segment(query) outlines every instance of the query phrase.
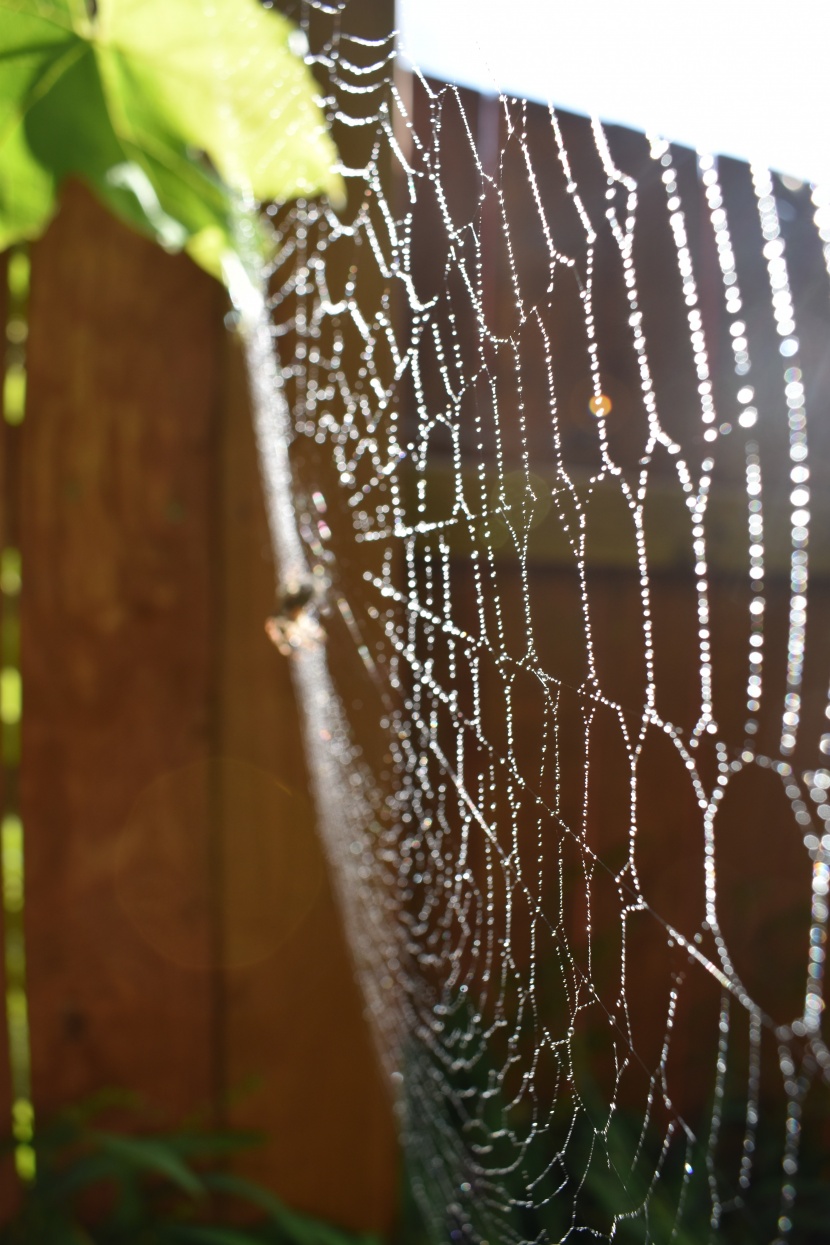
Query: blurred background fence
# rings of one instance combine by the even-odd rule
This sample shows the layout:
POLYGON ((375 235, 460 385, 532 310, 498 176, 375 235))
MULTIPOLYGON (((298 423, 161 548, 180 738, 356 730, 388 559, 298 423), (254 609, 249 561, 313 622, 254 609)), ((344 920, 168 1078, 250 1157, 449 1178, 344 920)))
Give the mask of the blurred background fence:
MULTIPOLYGON (((25 908, 6 885, 6 923, 11 949, 24 922, 32 1101, 39 1119, 106 1086, 135 1091, 172 1124, 189 1117, 263 1131, 267 1139, 241 1165, 295 1205, 352 1227, 388 1228, 395 1203, 397 1168, 392 1115, 362 1013, 315 833, 288 666, 264 635, 263 622, 274 609, 275 587, 240 351, 224 324, 225 292, 183 256, 171 257, 111 219, 80 186, 71 185, 47 237, 31 248, 31 284, 8 314, 12 380, 2 432, 3 662, 3 809, 13 848, 18 817, 25 845, 25 908)), ((0 1120, 11 1121, 12 1079, 4 1024, 0 1030, 0 1120)), ((9 981, 10 1001, 20 1044, 26 1036, 17 982, 9 981)), ((9 976, 19 976, 20 961, 6 955, 9 976)))

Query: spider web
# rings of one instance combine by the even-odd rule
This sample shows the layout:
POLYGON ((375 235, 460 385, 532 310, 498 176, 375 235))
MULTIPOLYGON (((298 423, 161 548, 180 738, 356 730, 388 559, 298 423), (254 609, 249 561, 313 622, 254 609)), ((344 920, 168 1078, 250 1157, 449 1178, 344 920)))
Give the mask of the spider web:
POLYGON ((294 510, 272 495, 285 592, 312 599, 283 625, 299 691, 321 824, 378 1044, 398 1099, 410 1180, 431 1239, 486 1242, 815 1240, 825 1218, 828 1052, 822 1034, 830 827, 830 537, 827 349, 830 195, 768 172, 515 99, 481 95, 400 70, 394 40, 351 35, 349 5, 320 2, 298 7, 350 188, 344 211, 310 201, 272 212, 276 254, 269 280, 271 321, 251 351, 264 456, 279 459, 268 479, 292 479, 294 510), (283 381, 268 358, 274 339, 283 381))

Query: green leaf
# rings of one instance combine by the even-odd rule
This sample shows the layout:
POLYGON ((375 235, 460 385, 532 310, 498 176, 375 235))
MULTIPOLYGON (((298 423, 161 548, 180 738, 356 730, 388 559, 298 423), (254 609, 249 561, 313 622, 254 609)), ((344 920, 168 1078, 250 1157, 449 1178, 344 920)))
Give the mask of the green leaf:
POLYGON ((151 148, 165 131, 208 153, 225 183, 263 200, 284 199, 323 191, 337 197, 341 181, 332 171, 335 154, 316 100, 316 85, 304 63, 291 49, 292 41, 304 38, 282 15, 266 11, 257 0, 227 0, 209 5, 199 0, 99 0, 99 54, 104 75, 119 79, 118 88, 112 83, 113 98, 118 93, 134 139, 151 148))
POLYGON ((317 103, 315 79, 292 48, 300 34, 283 16, 264 10, 257 0, 226 0, 209 5, 203 0, 98 0, 96 16, 90 18, 84 0, 0 0, 3 39, 0 54, 0 247, 40 235, 54 212, 59 185, 67 176, 79 176, 121 218, 173 251, 186 248, 201 265, 219 277, 227 252, 235 253, 240 203, 324 193, 342 200, 342 180, 334 170, 336 154, 317 103))
POLYGON ((242 1177, 223 1172, 207 1172, 203 1177, 206 1187, 213 1192, 223 1193, 246 1201, 267 1215, 271 1223, 278 1227, 289 1240, 299 1245, 380 1245, 376 1237, 369 1235, 355 1235, 291 1209, 266 1189, 242 1177))
POLYGON ((91 1136, 103 1154, 110 1155, 121 1162, 125 1168, 151 1172, 165 1177, 184 1192, 193 1197, 202 1197, 205 1191, 202 1181, 165 1142, 155 1138, 130 1137, 122 1135, 98 1132, 91 1136))
POLYGON ((243 1230, 205 1225, 173 1225, 160 1228, 159 1237, 170 1245, 259 1245, 260 1238, 243 1230))
POLYGON ((260 1133, 248 1131, 222 1131, 198 1132, 190 1130, 166 1134, 163 1141, 175 1152, 191 1159, 202 1159, 228 1155, 263 1144, 263 1137, 260 1133))
POLYGON ((281 1201, 261 1186, 231 1173, 210 1171, 204 1173, 203 1177, 206 1188, 212 1192, 224 1193, 248 1202, 272 1218, 279 1219, 287 1209, 281 1201))

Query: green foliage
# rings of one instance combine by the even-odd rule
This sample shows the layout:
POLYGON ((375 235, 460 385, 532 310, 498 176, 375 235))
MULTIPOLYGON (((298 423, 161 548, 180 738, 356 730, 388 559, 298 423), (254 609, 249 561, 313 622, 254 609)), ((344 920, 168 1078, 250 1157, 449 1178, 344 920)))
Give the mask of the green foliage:
POLYGON ((161 1245, 379 1245, 372 1237, 355 1236, 291 1210, 264 1188, 222 1170, 229 1156, 258 1140, 246 1134, 191 1129, 163 1134, 128 1134, 95 1127, 98 1108, 94 1105, 65 1111, 48 1126, 39 1128, 34 1142, 37 1162, 36 1179, 23 1190, 23 1205, 13 1219, 0 1226, 0 1245, 161 1245), (240 1209, 258 1215, 253 1225, 238 1226, 240 1209))
POLYGON ((82 179, 116 215, 171 250, 185 249, 216 277, 236 250, 240 196, 262 201, 325 193, 336 200, 342 197, 342 181, 334 171, 336 153, 315 98, 315 80, 292 47, 300 34, 283 16, 264 10, 256 0, 225 0, 209 5, 200 0, 33 0, 0 0, 3 45, 0 81, 0 249, 42 233, 54 212, 60 183, 71 174, 82 179))

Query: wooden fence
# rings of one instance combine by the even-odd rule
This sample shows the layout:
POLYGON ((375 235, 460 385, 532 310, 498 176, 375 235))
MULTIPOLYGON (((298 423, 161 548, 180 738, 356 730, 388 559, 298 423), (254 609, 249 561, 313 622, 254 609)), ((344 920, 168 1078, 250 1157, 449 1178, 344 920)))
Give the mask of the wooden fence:
MULTIPOLYGON (((25 935, 33 1102, 38 1119, 105 1086, 137 1091, 171 1123, 192 1115, 262 1130, 268 1139, 243 1165, 293 1205, 353 1227, 385 1229, 394 1217, 397 1162, 393 1117, 370 1041, 314 829, 288 667, 264 635, 263 622, 274 605, 274 583, 240 353, 224 325, 225 293, 185 258, 167 256, 114 221, 78 186, 70 185, 49 233, 31 249, 26 416, 21 425, 3 424, 3 542, 21 553, 22 769, 11 758, 4 768, 4 806, 22 816, 26 875, 25 935)), ((11 1118, 6 1029, 0 1028, 0 1119, 11 1118)))

